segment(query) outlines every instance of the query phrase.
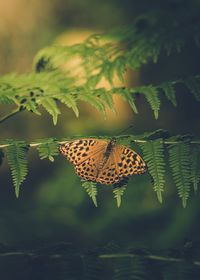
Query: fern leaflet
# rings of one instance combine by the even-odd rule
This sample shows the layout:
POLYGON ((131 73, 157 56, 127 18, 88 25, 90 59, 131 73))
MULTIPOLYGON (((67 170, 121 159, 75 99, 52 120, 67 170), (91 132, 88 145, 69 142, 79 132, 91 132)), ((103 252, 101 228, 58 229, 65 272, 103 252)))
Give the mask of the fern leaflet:
POLYGON ((165 175, 165 171, 164 150, 164 146, 162 140, 163 139, 157 139, 159 140, 145 142, 140 144, 141 147, 144 155, 144 158, 147 163, 148 168, 149 172, 153 179, 154 183, 154 191, 156 191, 159 202, 162 203, 162 192, 164 191, 165 175))
POLYGON ((200 151, 199 147, 195 147, 192 149, 191 158, 191 163, 192 161, 191 168, 191 179, 194 189, 195 192, 197 192, 198 185, 200 181, 200 151))
POLYGON ((42 143, 39 143, 41 144, 37 146, 37 149, 39 153, 40 158, 43 159, 47 158, 51 161, 53 162, 54 160, 54 156, 58 155, 59 153, 58 149, 58 145, 55 140, 56 139, 50 138, 48 139, 38 140, 38 142, 42 141, 42 143))
POLYGON ((50 115, 52 115, 53 119, 53 122, 55 126, 57 123, 58 114, 60 114, 60 110, 59 110, 55 101, 53 98, 48 97, 42 98, 43 97, 39 98, 37 102, 38 102, 38 104, 43 106, 50 115))
POLYGON ((60 95, 56 95, 56 97, 59 101, 67 106, 67 107, 72 109, 76 116, 77 117, 79 117, 79 110, 78 110, 75 98, 72 95, 68 94, 62 94, 60 95))
POLYGON ((158 90, 157 88, 150 85, 148 86, 142 86, 138 88, 139 92, 144 94, 154 113, 155 120, 156 119, 158 119, 158 115, 160 108, 160 103, 161 105, 160 99, 158 94, 158 90))
POLYGON ((199 101, 200 101, 200 78, 192 77, 189 78, 184 81, 184 83, 193 94, 196 100, 199 101))
POLYGON ((167 99, 175 106, 177 106, 176 96, 175 94, 175 90, 173 84, 170 82, 166 82, 160 85, 161 88, 164 92, 167 99))
POLYGON ((27 158, 26 157, 28 148, 25 142, 21 141, 8 140, 7 139, 6 144, 10 144, 5 148, 9 166, 10 166, 12 176, 15 189, 15 193, 17 198, 19 195, 19 189, 21 184, 25 179, 28 172, 27 162, 27 158))
POLYGON ((182 200, 183 207, 185 208, 187 203, 187 200, 189 196, 190 187, 191 183, 191 174, 190 149, 189 144, 185 142, 181 142, 179 143, 170 145, 169 148, 169 163, 172 171, 172 175, 174 179, 176 185, 178 189, 178 194, 179 196, 182 200))
POLYGON ((120 186, 122 187, 117 187, 113 189, 114 198, 116 199, 117 207, 119 208, 121 205, 121 198, 123 195, 126 188, 126 186, 120 186))
POLYGON ((85 182, 83 182, 82 185, 85 189, 89 196, 89 198, 90 196, 95 206, 97 207, 97 202, 96 198, 97 194, 97 190, 96 183, 87 181, 85 182))

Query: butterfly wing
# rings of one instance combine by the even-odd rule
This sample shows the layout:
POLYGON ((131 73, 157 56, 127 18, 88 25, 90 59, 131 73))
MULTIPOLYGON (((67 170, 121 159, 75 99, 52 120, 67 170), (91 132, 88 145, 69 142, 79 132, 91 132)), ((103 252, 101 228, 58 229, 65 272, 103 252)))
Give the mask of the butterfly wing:
POLYGON ((103 161, 104 156, 108 143, 108 141, 103 140, 99 139, 89 138, 84 138, 86 139, 81 139, 73 141, 60 145, 60 152, 74 165, 76 172, 78 175, 86 180, 90 180, 95 181, 98 173, 100 163, 103 161))
POLYGON ((98 176, 97 181, 104 184, 110 184, 117 183, 126 177, 130 176, 134 174, 143 174, 147 169, 146 163, 143 160, 135 151, 126 147, 122 145, 114 145, 111 153, 108 160, 102 169, 98 176))

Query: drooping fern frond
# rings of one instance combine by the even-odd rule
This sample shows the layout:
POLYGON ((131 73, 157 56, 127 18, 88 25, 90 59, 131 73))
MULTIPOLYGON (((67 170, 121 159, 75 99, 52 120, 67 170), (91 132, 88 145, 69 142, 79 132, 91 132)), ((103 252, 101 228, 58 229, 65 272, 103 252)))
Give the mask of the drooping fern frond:
POLYGON ((162 192, 164 191, 165 177, 165 171, 164 150, 163 140, 159 139, 158 140, 145 142, 146 143, 140 143, 144 156, 145 161, 147 162, 148 170, 153 179, 154 187, 154 191, 156 191, 159 202, 162 203, 162 192))
POLYGON ((191 159, 191 179, 194 189, 195 192, 197 192, 199 181, 200 183, 200 148, 198 146, 194 146, 192 149, 191 156, 190 161, 191 159))
POLYGON ((40 144, 36 146, 39 153, 40 158, 43 159, 47 158, 51 161, 53 162, 54 160, 54 156, 57 156, 59 153, 58 148, 58 144, 54 138, 50 138, 48 139, 44 139, 36 141, 41 143, 40 144))
POLYGON ((189 90, 194 96, 197 101, 200 101, 200 78, 191 77, 187 79, 184 82, 184 83, 188 88, 189 90))
POLYGON ((116 199, 117 207, 119 208, 121 205, 121 197, 123 196, 125 189, 126 191, 126 186, 120 186, 122 187, 117 187, 113 189, 114 198, 116 199))
MULTIPOLYGON (((174 106, 178 105, 176 101, 175 84, 182 84, 190 90, 198 101, 200 101, 198 97, 200 89, 200 76, 198 75, 183 79, 165 82, 155 86, 152 85, 140 86, 134 88, 118 87, 112 87, 111 89, 103 88, 93 88, 85 85, 77 86, 71 83, 70 78, 60 71, 53 73, 36 73, 20 75, 7 75, 0 78, 0 85, 10 85, 7 87, 2 86, 2 90, 0 90, 0 103, 4 104, 6 99, 10 103, 15 104, 17 107, 15 111, 18 112, 25 110, 29 111, 38 115, 41 115, 41 106, 52 116, 54 125, 56 124, 60 109, 59 110, 60 103, 64 104, 66 107, 72 109, 76 116, 79 117, 79 111, 78 106, 80 101, 87 102, 93 106, 101 113, 105 116, 105 109, 110 108, 114 113, 116 108, 113 102, 113 95, 119 94, 124 100, 128 102, 134 113, 138 113, 136 95, 137 93, 144 95, 152 110, 156 119, 158 118, 161 102, 161 97, 163 93, 166 97, 174 106)), ((0 118, 0 122, 3 122, 8 116, 0 118)), ((13 115, 12 111, 9 115, 13 115)))
POLYGON ((95 206, 97 207, 97 202, 96 198, 97 194, 97 190, 96 183, 92 182, 85 181, 87 182, 83 182, 82 185, 88 194, 89 196, 92 200, 95 206))
MULTIPOLYGON (((165 152, 166 148, 169 147, 169 160, 173 179, 178 189, 178 195, 182 198, 183 206, 185 207, 189 195, 190 185, 193 184, 195 192, 200 181, 200 146, 200 140, 189 140, 188 135, 169 138, 167 131, 157 130, 153 132, 147 132, 142 135, 123 135, 115 137, 118 142, 126 146, 133 142, 137 143, 141 148, 144 153, 140 155, 146 162, 148 167, 148 171, 153 179, 153 188, 156 192, 159 201, 162 202, 162 193, 164 192, 167 155, 165 152)), ((0 149, 7 154, 12 173, 15 189, 18 196, 19 192, 19 187, 22 181, 24 180, 27 173, 27 164, 26 155, 27 145, 22 141, 8 140, 0 143, 0 149)), ((58 155, 58 145, 77 138, 69 138, 69 137, 60 141, 53 138, 45 139, 41 139, 36 142, 29 143, 28 146, 37 149, 41 159, 47 158, 53 162, 54 157, 58 155)), ((125 176, 123 180, 113 185, 114 188, 113 193, 117 203, 118 208, 121 204, 121 198, 128 183, 128 177, 125 176)), ((97 207, 97 188, 96 183, 83 181, 83 186, 95 205, 97 207)), ((105 139, 110 137, 103 136, 99 138, 105 139)), ((81 137, 86 137, 85 135, 81 137)))
POLYGON ((26 143, 22 141, 6 140, 5 143, 9 145, 5 147, 6 154, 11 171, 12 176, 15 189, 16 198, 17 196, 18 198, 21 183, 25 180, 27 173, 28 173, 27 160, 26 156, 27 156, 28 147, 26 143))
POLYGON ((174 84, 171 82, 164 82, 166 83, 162 83, 160 86, 161 89, 163 90, 166 97, 174 106, 177 106, 176 96, 175 93, 174 84))
POLYGON ((160 103, 161 105, 160 99, 158 94, 158 90, 157 88, 150 85, 151 86, 146 86, 140 87, 138 88, 139 92, 144 94, 145 97, 150 105, 152 110, 154 112, 154 116, 156 120, 158 118, 158 114, 160 109, 160 103))
POLYGON ((48 47, 40 51, 35 58, 34 65, 37 70, 42 61, 46 61, 43 68, 44 71, 49 67, 58 68, 66 62, 70 57, 77 56, 81 58, 81 64, 86 73, 90 72, 90 84, 95 85, 103 78, 107 79, 112 84, 114 73, 116 73, 119 79, 123 81, 123 75, 126 68, 130 68, 135 69, 140 67, 150 61, 156 63, 161 52, 163 52, 169 55, 175 50, 179 53, 184 47, 189 42, 199 47, 199 36, 200 24, 199 19, 196 13, 199 9, 199 4, 196 2, 186 8, 185 4, 179 6, 173 19, 169 21, 172 12, 170 9, 158 10, 141 15, 129 26, 104 34, 95 34, 86 39, 83 43, 68 47, 64 46, 56 46, 48 47), (193 23, 195 18, 195 25, 193 23))
POLYGON ((191 185, 191 168, 190 151, 190 147, 188 143, 186 142, 180 142, 180 143, 169 145, 169 163, 172 171, 172 175, 175 183, 178 189, 178 194, 179 196, 182 200, 183 207, 186 207, 187 200, 189 196, 189 193, 191 185))

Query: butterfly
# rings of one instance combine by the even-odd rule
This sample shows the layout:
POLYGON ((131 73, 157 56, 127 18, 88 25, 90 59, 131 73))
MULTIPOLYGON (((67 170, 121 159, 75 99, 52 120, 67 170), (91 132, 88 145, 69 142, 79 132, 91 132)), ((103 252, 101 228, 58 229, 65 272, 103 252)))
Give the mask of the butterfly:
POLYGON ((107 185, 117 184, 128 177, 134 174, 144 174, 147 170, 147 166, 143 159, 133 150, 121 144, 117 144, 115 139, 109 140, 111 141, 93 138, 84 138, 80 139, 61 144, 59 148, 61 153, 73 164, 76 172, 80 177, 88 181, 92 181, 107 185))

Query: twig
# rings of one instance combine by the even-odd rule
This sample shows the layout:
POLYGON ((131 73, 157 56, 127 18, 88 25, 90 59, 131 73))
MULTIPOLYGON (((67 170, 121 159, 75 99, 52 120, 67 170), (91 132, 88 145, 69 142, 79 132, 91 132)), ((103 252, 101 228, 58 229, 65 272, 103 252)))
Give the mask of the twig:
MULTIPOLYGON (((86 137, 80 136, 82 137, 76 138, 73 137, 66 140, 58 141, 60 140, 58 140, 54 142, 58 144, 63 144, 76 139, 85 138, 92 138, 85 136, 86 137)), ((170 140, 163 141, 161 139, 160 143, 162 143, 166 145, 177 144, 178 144, 185 141, 168 141, 170 140)), ((36 147, 41 145, 45 143, 46 142, 36 142, 32 143, 27 143, 27 146, 32 147, 36 147)), ((153 140, 134 139, 131 139, 132 142, 139 143, 146 143, 153 140)), ((196 140, 192 141, 189 141, 190 144, 196 144, 200 145, 200 140, 196 140)), ((13 144, 0 144, 0 148, 4 148, 9 146, 13 144)), ((130 137, 130 135, 123 135, 120 137, 118 136, 117 138, 121 138, 130 137)), ((99 139, 104 139, 108 138, 107 136, 99 138, 97 137, 95 138, 99 139)))
POLYGON ((25 108, 21 106, 19 107, 16 108, 18 109, 15 109, 10 113, 6 115, 0 119, 0 123, 2 123, 8 119, 14 116, 24 110, 25 110, 25 108))

